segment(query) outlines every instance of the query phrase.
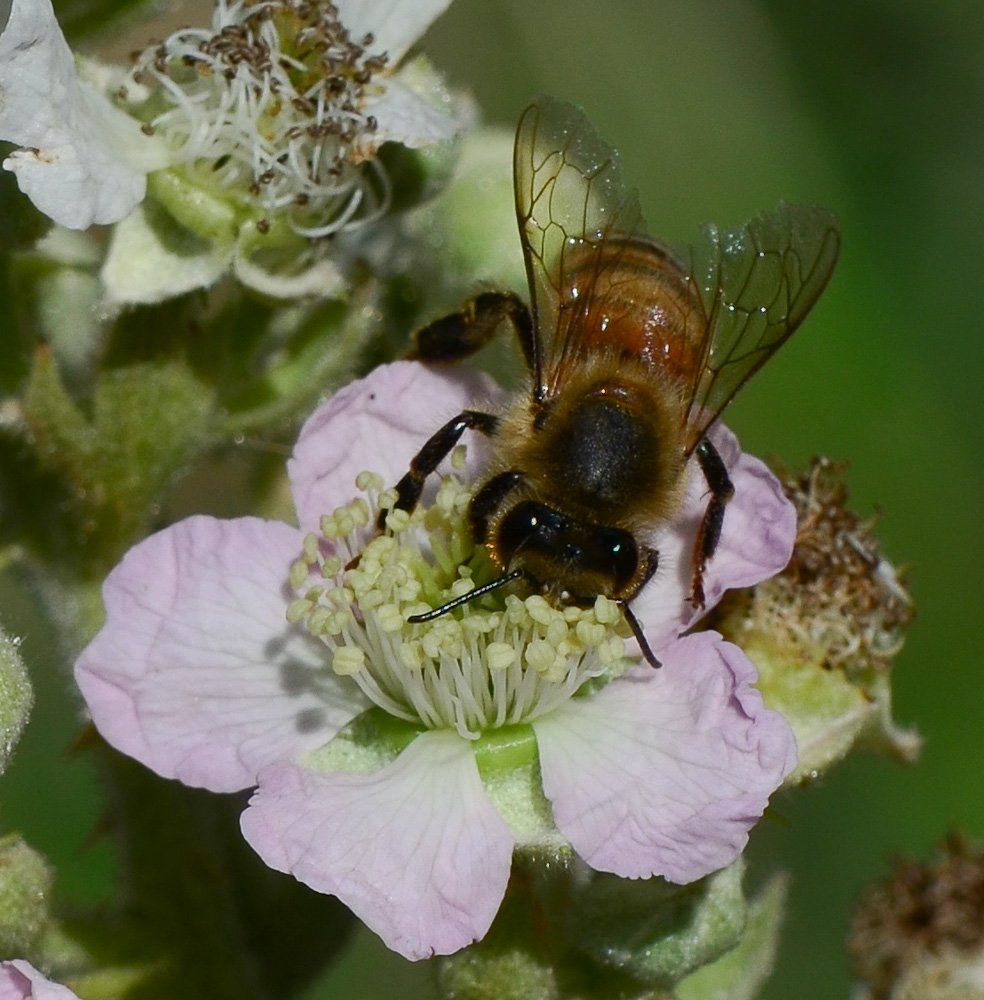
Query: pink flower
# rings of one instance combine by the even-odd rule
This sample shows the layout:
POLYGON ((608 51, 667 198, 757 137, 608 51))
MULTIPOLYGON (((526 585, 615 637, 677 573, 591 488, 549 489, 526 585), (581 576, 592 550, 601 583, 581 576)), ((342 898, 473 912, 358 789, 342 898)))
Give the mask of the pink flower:
MULTIPOLYGON (((257 519, 188 518, 132 548, 104 584, 107 623, 78 660, 75 674, 97 728, 110 743, 165 776, 221 792, 257 787, 241 822, 245 836, 266 863, 344 901, 393 949, 412 959, 453 952, 484 936, 504 895, 514 845, 568 842, 592 868, 631 878, 657 875, 684 884, 734 862, 775 789, 794 764, 794 740, 784 718, 763 707, 751 661, 713 631, 683 636, 693 617, 686 600, 693 535, 706 498, 700 475, 692 475, 684 514, 659 537, 660 570, 632 606, 663 666, 627 664, 587 611, 577 636, 547 649, 548 664, 530 687, 532 657, 546 641, 530 639, 520 659, 502 639, 511 610, 488 616, 493 625, 465 629, 460 659, 438 647, 441 674, 411 668, 431 647, 414 645, 386 605, 354 615, 337 602, 352 591, 312 586, 309 567, 331 575, 339 566, 323 536, 326 514, 351 503, 356 475, 369 468, 394 484, 428 435, 462 408, 494 405, 501 392, 488 379, 458 371, 447 375, 405 362, 384 367, 339 392, 307 420, 288 466, 300 527, 257 519), (535 821, 505 793, 510 768, 495 763, 494 738, 506 732, 538 765, 552 822, 535 821), (341 607, 339 624, 314 628, 341 607), (365 649, 344 645, 364 633, 365 649)), ((795 515, 765 465, 741 452, 732 434, 719 426, 711 433, 737 488, 704 584, 710 606, 730 587, 747 586, 776 573, 790 557, 795 515)), ((364 514, 350 544, 336 543, 343 563, 372 536, 364 514)), ((480 468, 485 444, 469 440, 466 480, 480 468)), ((398 588, 419 584, 394 571, 398 588)), ((460 626, 444 616, 447 631, 460 626)))
POLYGON ((0 963, 0 1000, 78 1000, 78 996, 66 987, 50 981, 24 960, 14 960, 0 963))

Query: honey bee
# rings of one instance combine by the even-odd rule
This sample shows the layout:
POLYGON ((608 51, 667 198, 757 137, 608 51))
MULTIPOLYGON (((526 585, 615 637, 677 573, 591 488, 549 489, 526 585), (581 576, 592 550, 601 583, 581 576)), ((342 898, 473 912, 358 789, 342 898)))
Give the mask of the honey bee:
POLYGON ((482 292, 460 311, 418 330, 410 357, 429 362, 457 360, 485 345, 506 322, 514 328, 528 373, 528 388, 499 413, 465 410, 436 431, 415 456, 397 488, 397 508, 413 510, 425 481, 468 429, 491 440, 491 458, 469 506, 475 544, 484 545, 500 575, 490 583, 410 621, 430 620, 495 588, 519 580, 556 603, 588 604, 601 594, 619 603, 647 661, 659 665, 629 604, 655 573, 660 559, 653 538, 679 511, 694 459, 706 481, 710 496, 693 546, 691 603, 698 608, 704 605, 703 575, 718 543, 733 487, 724 463, 706 433, 744 384, 791 335, 824 290, 838 255, 841 234, 834 215, 819 208, 785 204, 731 232, 706 225, 694 245, 677 252, 646 234, 636 197, 622 186, 616 153, 602 141, 579 108, 541 95, 525 109, 516 132, 513 189, 530 294, 530 306, 509 292, 482 292))

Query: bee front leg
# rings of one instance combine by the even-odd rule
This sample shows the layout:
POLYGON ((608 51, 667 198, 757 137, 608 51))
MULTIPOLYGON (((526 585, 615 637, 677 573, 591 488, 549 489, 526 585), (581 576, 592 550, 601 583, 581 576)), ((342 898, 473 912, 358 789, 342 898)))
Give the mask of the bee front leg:
POLYGON ((693 587, 690 601, 694 608, 702 609, 705 604, 703 577, 707 562, 716 550, 721 534, 726 506, 733 496, 734 488, 720 454, 708 439, 704 438, 697 446, 696 455, 711 493, 711 497, 699 527, 693 553, 693 587))
POLYGON ((527 305, 512 292, 490 291, 475 296, 460 311, 438 319, 416 331, 413 345, 406 355, 407 359, 428 362, 453 362, 468 357, 490 342, 503 322, 508 322, 514 329, 528 368, 533 371, 535 349, 532 318, 527 305))
MULTIPOLYGON (((487 435, 494 434, 500 419, 487 412, 465 410, 449 421, 431 436, 410 462, 410 468, 396 486, 397 499, 395 505, 396 509, 412 511, 419 501, 426 479, 451 451, 466 430, 473 429, 487 435)), ((376 523, 379 530, 384 529, 386 511, 381 511, 376 523)))

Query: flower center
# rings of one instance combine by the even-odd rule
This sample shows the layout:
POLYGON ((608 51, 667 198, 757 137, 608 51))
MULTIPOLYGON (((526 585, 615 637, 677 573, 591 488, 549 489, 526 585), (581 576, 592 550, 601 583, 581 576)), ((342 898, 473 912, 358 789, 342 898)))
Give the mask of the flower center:
POLYGON ((380 478, 363 472, 356 485, 367 495, 321 519, 321 533, 306 536, 303 556, 291 569, 291 583, 300 596, 288 607, 288 620, 303 623, 331 652, 331 667, 337 674, 351 677, 374 703, 396 717, 433 729, 453 728, 464 738, 477 739, 484 731, 531 721, 563 704, 594 678, 610 679, 625 669, 622 614, 618 605, 600 595, 591 607, 554 607, 538 594, 524 598, 497 590, 427 622, 410 623, 407 618, 433 610, 495 578, 484 550, 474 548, 466 522, 471 493, 453 474, 442 481, 433 506, 419 505, 412 514, 394 509, 395 491, 383 491, 380 478), (372 535, 379 510, 385 512, 386 533, 372 535))
POLYGON ((374 90, 373 77, 387 68, 387 55, 367 53, 373 36, 353 42, 332 3, 309 0, 218 0, 211 28, 184 28, 137 57, 133 78, 158 85, 149 103, 150 127, 165 134, 189 170, 197 171, 199 179, 242 190, 268 210, 290 210, 294 228, 304 236, 320 237, 369 220, 384 212, 389 199, 388 180, 376 161, 357 167, 359 140, 376 130, 376 120, 362 110, 365 97, 374 90))

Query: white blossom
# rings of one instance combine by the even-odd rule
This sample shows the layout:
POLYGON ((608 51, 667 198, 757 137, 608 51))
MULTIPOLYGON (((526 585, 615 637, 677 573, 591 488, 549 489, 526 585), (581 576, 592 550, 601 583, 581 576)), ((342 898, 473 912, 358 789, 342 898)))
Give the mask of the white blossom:
MULTIPOLYGON (((167 167, 180 170, 208 196, 225 196, 249 214, 262 233, 271 223, 265 215, 285 214, 294 233, 314 239, 365 224, 382 214, 389 205, 389 180, 374 155, 387 140, 418 147, 448 139, 461 128, 450 99, 419 64, 397 65, 415 39, 451 0, 339 0, 335 4, 293 0, 218 0, 210 26, 182 29, 140 56, 128 81, 107 95, 85 80, 57 24, 49 0, 14 0, 9 23, 0 36, 0 137, 22 146, 3 162, 36 205, 58 223, 74 228, 123 220, 145 197, 148 173, 167 167)), ((102 73, 103 80, 120 80, 120 74, 102 73)))

